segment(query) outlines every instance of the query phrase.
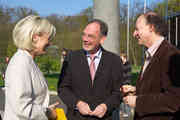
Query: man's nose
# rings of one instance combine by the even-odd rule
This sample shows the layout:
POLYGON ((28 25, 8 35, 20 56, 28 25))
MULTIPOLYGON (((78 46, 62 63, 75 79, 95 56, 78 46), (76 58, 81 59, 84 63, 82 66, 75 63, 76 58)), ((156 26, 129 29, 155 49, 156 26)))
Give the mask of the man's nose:
POLYGON ((136 29, 133 33, 134 38, 136 35, 137 37, 137 33, 136 29))
POLYGON ((88 41, 88 37, 85 35, 83 35, 82 38, 83 41, 88 41))

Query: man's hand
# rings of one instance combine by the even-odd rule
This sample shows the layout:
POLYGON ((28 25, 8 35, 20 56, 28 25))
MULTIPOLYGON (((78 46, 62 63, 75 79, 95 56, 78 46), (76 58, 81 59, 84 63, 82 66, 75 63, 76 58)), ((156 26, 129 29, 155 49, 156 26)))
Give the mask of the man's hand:
POLYGON ((56 111, 55 109, 58 104, 59 106, 59 102, 55 102, 55 103, 50 105, 48 108, 49 111, 47 111, 47 116, 49 120, 56 120, 57 116, 56 111))
POLYGON ((136 107, 136 102, 137 96, 125 96, 127 97, 123 97, 124 104, 125 103, 127 104, 131 107, 136 107))
POLYGON ((79 111, 82 115, 90 115, 92 112, 89 106, 86 102, 82 101, 78 101, 77 105, 76 105, 79 111))
POLYGON ((50 115, 48 116, 48 120, 56 120, 57 116, 56 111, 55 109, 49 108, 50 110, 50 115))
POLYGON ((120 89, 120 90, 124 95, 125 96, 131 94, 133 94, 134 95, 136 91, 136 87, 135 87, 131 85, 123 85, 120 89))
POLYGON ((54 109, 60 104, 59 101, 56 102, 48 106, 50 107, 47 108, 54 109))
POLYGON ((105 114, 107 112, 107 108, 106 104, 101 104, 99 105, 95 108, 95 110, 89 115, 100 117, 98 118, 102 118, 105 114))

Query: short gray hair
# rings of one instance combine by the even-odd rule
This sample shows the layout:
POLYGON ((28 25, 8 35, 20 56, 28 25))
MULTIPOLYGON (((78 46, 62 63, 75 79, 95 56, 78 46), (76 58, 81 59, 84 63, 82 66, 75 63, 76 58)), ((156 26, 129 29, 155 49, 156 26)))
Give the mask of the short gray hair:
POLYGON ((55 36, 56 32, 56 29, 53 24, 52 24, 46 19, 39 16, 31 15, 28 16, 20 20, 15 26, 13 30, 13 40, 16 47, 22 49, 33 50, 33 35, 35 34, 48 33, 50 35, 50 39, 51 39, 55 36))

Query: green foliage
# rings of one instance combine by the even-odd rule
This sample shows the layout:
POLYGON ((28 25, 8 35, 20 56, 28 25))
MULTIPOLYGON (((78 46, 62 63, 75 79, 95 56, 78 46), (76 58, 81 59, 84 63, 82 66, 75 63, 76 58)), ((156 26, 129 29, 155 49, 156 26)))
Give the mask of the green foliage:
POLYGON ((4 82, 2 78, 2 75, 0 75, 0 86, 3 86, 4 84, 4 82))
POLYGON ((9 42, 7 50, 7 56, 12 57, 13 55, 17 50, 17 49, 13 43, 12 39, 11 41, 10 39, 9 42))
POLYGON ((10 30, 9 32, 10 27, 6 27, 5 25, 1 25, 0 30, 0 57, 3 57, 7 56, 7 50, 9 41, 11 36, 10 36, 11 34, 10 30))
POLYGON ((168 6, 169 6, 168 10, 171 14, 172 11, 173 13, 178 12, 180 11, 180 0, 168 0, 168 6))
POLYGON ((158 12, 157 13, 162 15, 163 16, 167 15, 166 14, 166 10, 165 12, 166 7, 166 3, 165 2, 163 3, 159 3, 159 4, 155 6, 154 11, 158 12))
POLYGON ((141 68, 141 66, 137 66, 133 65, 132 68, 132 74, 131 72, 132 76, 132 79, 131 84, 135 86, 136 85, 136 81, 138 78, 139 73, 141 68))
MULTIPOLYGON (((180 0, 168 0, 168 15, 171 15, 172 14, 180 11, 180 0)), ((160 15, 165 16, 166 16, 166 13, 167 5, 166 1, 162 1, 164 2, 159 3, 154 7, 154 11, 158 12, 160 15)))
POLYGON ((50 57, 52 56, 45 55, 44 56, 40 56, 35 59, 36 62, 41 70, 42 71, 46 74, 49 74, 53 72, 60 71, 60 59, 54 58, 50 57))
POLYGON ((0 86, 3 86, 4 84, 3 76, 5 73, 7 66, 6 61, 5 63, 5 58, 3 57, 1 57, 0 62, 0 86))

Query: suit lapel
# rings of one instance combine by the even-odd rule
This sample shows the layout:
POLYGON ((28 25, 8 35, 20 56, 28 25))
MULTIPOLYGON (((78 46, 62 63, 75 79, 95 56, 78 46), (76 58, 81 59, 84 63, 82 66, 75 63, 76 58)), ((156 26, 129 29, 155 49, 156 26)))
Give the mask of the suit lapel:
MULTIPOLYGON (((157 50, 152 58, 152 59, 147 67, 146 71, 145 69, 145 74, 144 75, 148 76, 148 74, 147 74, 151 69, 155 63, 159 61, 162 55, 164 55, 164 53, 166 50, 166 44, 168 44, 166 40, 164 40, 157 50)), ((154 67, 156 67, 155 65, 154 67)))
POLYGON ((105 65, 104 62, 105 64, 105 59, 106 55, 105 55, 104 51, 102 51, 102 55, 96 72, 95 78, 99 78, 97 77, 101 76, 103 69, 105 65))
POLYGON ((84 76, 88 77, 86 78, 88 79, 83 79, 88 81, 86 81, 88 84, 89 85, 92 87, 92 82, 91 78, 90 71, 87 59, 87 57, 84 50, 81 50, 80 55, 81 53, 80 57, 80 61, 82 65, 79 65, 83 68, 81 69, 86 72, 83 72, 86 74, 84 76))
POLYGON ((96 84, 96 81, 99 80, 99 77, 103 76, 104 72, 103 73, 104 69, 105 67, 106 69, 106 64, 108 63, 108 59, 109 59, 106 51, 101 47, 102 51, 102 55, 98 66, 96 72, 95 77, 92 85, 92 82, 90 72, 90 70, 87 59, 86 55, 84 50, 82 49, 80 53, 81 54, 80 57, 81 57, 80 60, 82 65, 80 66, 82 66, 82 70, 85 71, 86 75, 84 75, 88 77, 88 79, 86 79, 89 86, 90 85, 91 87, 95 86, 93 85, 96 84))
POLYGON ((95 77, 92 85, 92 81, 90 73, 90 69, 88 64, 87 57, 84 50, 81 50, 80 56, 81 56, 80 60, 82 65, 82 70, 85 71, 86 75, 84 75, 88 77, 88 79, 86 79, 89 86, 90 84, 91 88, 95 85, 93 84, 96 84, 96 82, 99 78, 100 77, 102 76, 104 69, 106 65, 107 64, 105 64, 108 58, 107 57, 106 51, 102 48, 101 47, 102 51, 102 55, 98 66, 96 72, 95 77))
POLYGON ((96 71, 94 82, 95 85, 98 79, 99 80, 100 77, 103 76, 104 72, 104 68, 105 69, 107 64, 105 63, 108 61, 108 57, 106 51, 102 48, 101 48, 102 50, 102 54, 98 67, 96 71))
POLYGON ((166 50, 165 51, 166 47, 165 48, 166 44, 168 44, 166 40, 164 40, 159 47, 155 53, 147 67, 144 72, 142 78, 140 77, 142 73, 142 69, 141 71, 137 82, 138 82, 139 85, 142 81, 140 80, 143 80, 147 77, 151 77, 149 76, 150 74, 148 73, 153 72, 151 70, 155 68, 153 67, 157 67, 153 65, 160 60, 159 59, 163 54, 164 56, 164 53, 166 50))

